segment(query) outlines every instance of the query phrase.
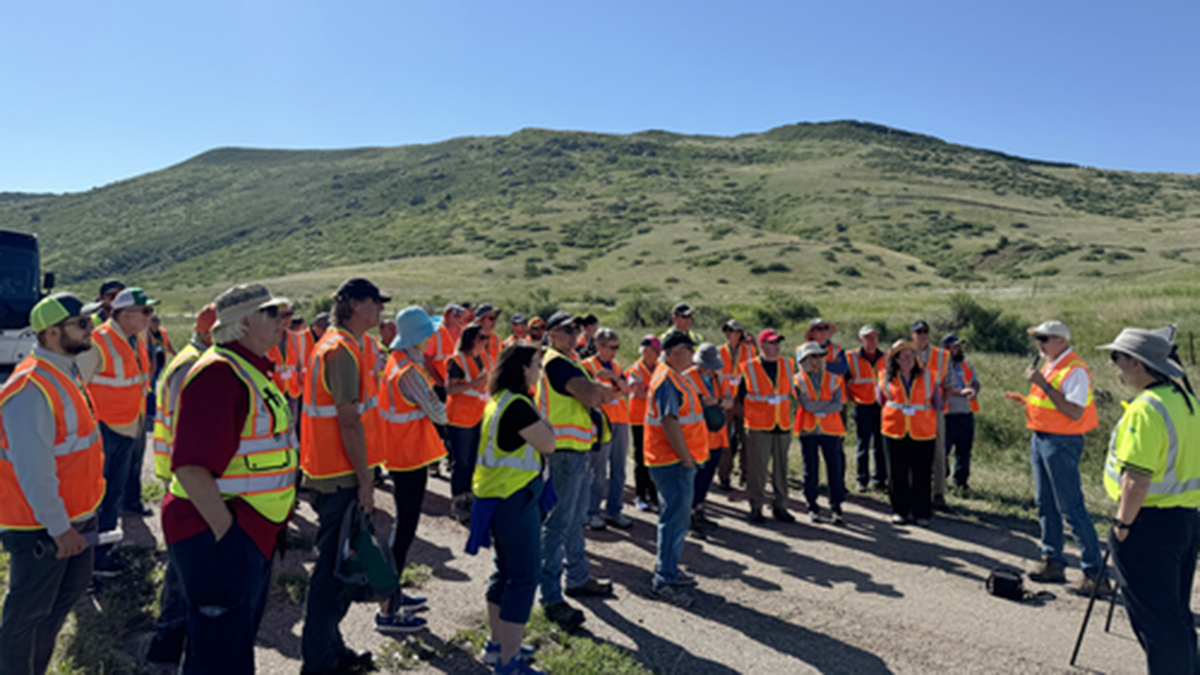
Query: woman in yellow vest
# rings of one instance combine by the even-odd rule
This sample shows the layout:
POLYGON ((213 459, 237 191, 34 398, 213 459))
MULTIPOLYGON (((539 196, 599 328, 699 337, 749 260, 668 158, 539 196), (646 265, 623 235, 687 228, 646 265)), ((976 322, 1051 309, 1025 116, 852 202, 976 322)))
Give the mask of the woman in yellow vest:
POLYGON ((555 430, 541 415, 527 393, 537 385, 541 372, 538 348, 525 344, 514 344, 502 350, 488 386, 491 397, 485 408, 479 452, 472 483, 475 499, 471 522, 472 533, 467 552, 473 552, 490 538, 494 545, 494 569, 486 593, 490 638, 484 647, 484 663, 495 666, 495 673, 537 673, 524 660, 531 651, 521 645, 525 624, 529 618, 536 593, 541 562, 541 501, 543 486, 539 454, 548 455, 555 451, 555 430))
MULTIPOLYGON (((425 365, 424 349, 434 332, 432 320, 421 307, 411 306, 399 311, 394 322, 383 324, 394 326, 393 338, 389 345, 391 352, 384 368, 380 392, 380 412, 385 450, 384 468, 391 474, 396 512, 396 523, 392 537, 393 560, 398 574, 405 569, 408 551, 416 535, 429 474, 427 467, 445 457, 447 452, 435 425, 447 422, 445 408, 434 392, 434 382, 425 365)), ((411 612, 427 603, 424 597, 407 595, 397 591, 393 598, 384 603, 376 617, 376 629, 382 632, 411 632, 425 627, 427 621, 411 612)))
POLYGON ((889 469, 892 522, 898 524, 914 522, 921 527, 929 526, 932 515, 932 466, 937 427, 936 408, 941 405, 940 391, 929 370, 922 368, 917 359, 917 345, 913 342, 900 340, 889 350, 886 370, 880 383, 878 395, 882 410, 882 432, 889 469))
POLYGON ((1190 602, 1200 540, 1200 516, 1200 401, 1174 381, 1187 375, 1172 353, 1173 327, 1162 332, 1127 328, 1111 343, 1098 348, 1112 351, 1111 360, 1122 383, 1138 392, 1113 431, 1105 473, 1105 487, 1110 497, 1119 502, 1109 542, 1133 630, 1147 655, 1148 673, 1195 673, 1198 668, 1196 632, 1190 602))
POLYGON ((479 324, 470 324, 460 332, 456 352, 447 362, 447 443, 450 455, 451 473, 451 517, 465 524, 470 516, 471 484, 479 443, 483 412, 488 399, 487 384, 491 363, 487 355, 488 337, 479 324))

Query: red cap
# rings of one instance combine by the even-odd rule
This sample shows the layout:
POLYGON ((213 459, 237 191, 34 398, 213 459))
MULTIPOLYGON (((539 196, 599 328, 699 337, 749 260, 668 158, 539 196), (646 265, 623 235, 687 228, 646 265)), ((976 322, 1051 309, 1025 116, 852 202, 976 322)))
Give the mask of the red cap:
POLYGON ((217 319, 217 311, 215 305, 211 303, 202 308, 200 312, 196 315, 194 327, 194 331, 198 333, 205 333, 210 332, 217 319))
POLYGON ((758 340, 759 344, 782 341, 785 336, 780 335, 773 329, 768 328, 760 332, 758 336, 758 340))

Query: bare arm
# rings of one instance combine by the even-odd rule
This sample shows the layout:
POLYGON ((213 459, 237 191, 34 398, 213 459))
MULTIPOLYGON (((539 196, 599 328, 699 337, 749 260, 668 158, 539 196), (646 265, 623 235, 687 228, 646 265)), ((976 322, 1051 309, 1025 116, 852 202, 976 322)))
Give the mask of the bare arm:
POLYGON ((615 394, 610 386, 593 382, 585 377, 575 377, 566 382, 565 390, 587 408, 594 408, 613 399, 615 394))
POLYGON ((546 455, 551 454, 555 451, 556 441, 553 428, 548 421, 544 419, 540 420, 522 429, 517 433, 536 450, 541 453, 546 455))
POLYGON ((233 523, 233 516, 219 490, 215 479, 209 469, 196 465, 188 465, 175 468, 175 475, 186 492, 189 499, 213 532, 216 540, 222 539, 233 523))

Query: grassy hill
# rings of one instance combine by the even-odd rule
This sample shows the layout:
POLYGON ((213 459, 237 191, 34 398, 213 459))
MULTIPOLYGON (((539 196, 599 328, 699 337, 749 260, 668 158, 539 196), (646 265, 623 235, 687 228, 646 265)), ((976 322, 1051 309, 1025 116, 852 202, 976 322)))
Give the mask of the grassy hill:
POLYGON ((1200 176, 1107 171, 1017 158, 862 122, 793 125, 730 138, 652 132, 618 135, 527 129, 505 137, 460 138, 430 145, 329 151, 214 150, 167 169, 86 192, 61 195, 0 194, 0 228, 37 232, 43 240, 45 264, 70 285, 116 275, 162 289, 226 284, 230 281, 303 274, 331 267, 413 258, 417 267, 434 264, 434 256, 457 256, 449 269, 491 271, 491 281, 590 287, 598 268, 630 283, 663 287, 686 277, 689 289, 724 297, 728 288, 884 289, 1008 284, 1025 279, 1054 276, 1084 283, 1133 271, 1179 272, 1200 262, 1194 234, 1200 225, 1200 176))

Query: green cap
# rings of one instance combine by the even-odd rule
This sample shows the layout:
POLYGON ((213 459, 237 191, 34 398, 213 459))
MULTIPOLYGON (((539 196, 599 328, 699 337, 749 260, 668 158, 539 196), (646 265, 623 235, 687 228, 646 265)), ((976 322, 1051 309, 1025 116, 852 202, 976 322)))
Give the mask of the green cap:
POLYGON ((95 311, 93 305, 86 306, 75 294, 61 292, 49 296, 43 299, 35 305, 30 314, 30 327, 35 333, 57 324, 66 319, 90 314, 95 311))
POLYGON ((120 309, 137 306, 151 306, 159 304, 158 299, 150 299, 142 288, 138 287, 132 287, 124 289, 117 295, 112 304, 113 311, 120 309))

